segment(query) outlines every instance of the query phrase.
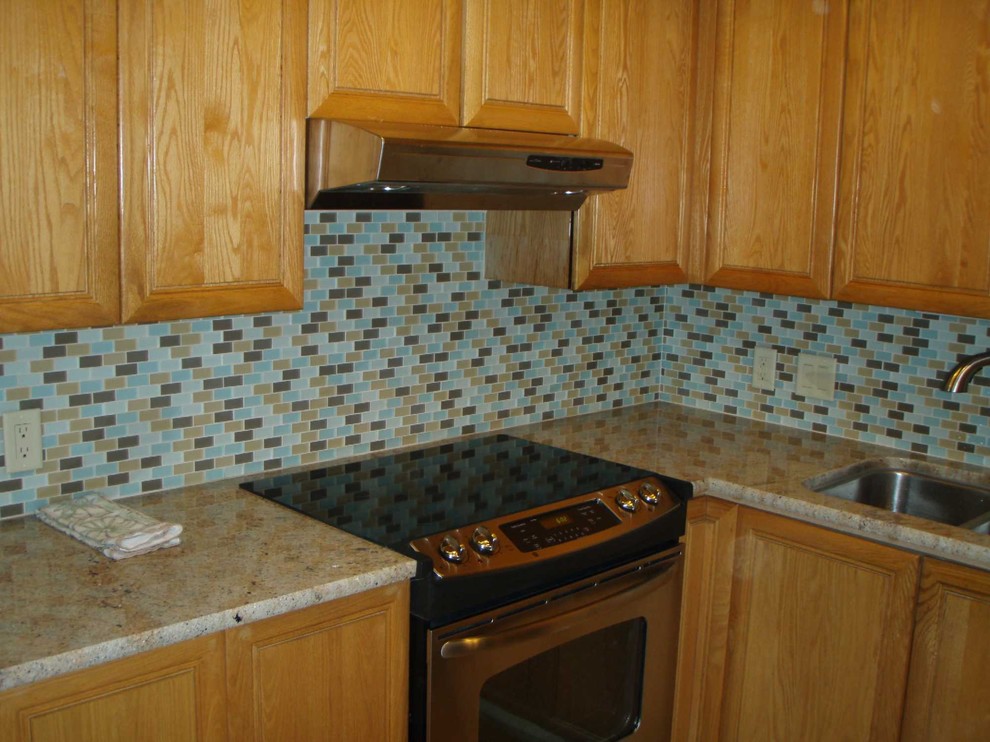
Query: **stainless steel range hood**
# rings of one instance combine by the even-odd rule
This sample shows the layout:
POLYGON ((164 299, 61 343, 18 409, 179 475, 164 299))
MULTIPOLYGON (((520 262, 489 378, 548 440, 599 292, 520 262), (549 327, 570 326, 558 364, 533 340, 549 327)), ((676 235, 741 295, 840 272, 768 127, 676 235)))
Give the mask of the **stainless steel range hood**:
POLYGON ((567 136, 451 127, 309 119, 308 123, 307 184, 307 209, 377 208, 382 209, 576 210, 590 194, 626 188, 632 165, 632 152, 605 141, 567 136))

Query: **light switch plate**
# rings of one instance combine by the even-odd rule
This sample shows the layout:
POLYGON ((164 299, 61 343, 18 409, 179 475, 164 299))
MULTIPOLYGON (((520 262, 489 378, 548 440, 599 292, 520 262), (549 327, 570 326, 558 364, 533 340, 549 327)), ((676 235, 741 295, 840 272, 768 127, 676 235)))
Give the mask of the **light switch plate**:
POLYGON ((776 385, 776 373, 777 351, 771 347, 761 346, 754 349, 753 361, 752 384, 755 388, 771 392, 775 391, 776 385))
POLYGON ((834 356, 820 356, 804 352, 799 354, 798 359, 796 393, 805 397, 830 401, 834 400, 837 366, 834 356))

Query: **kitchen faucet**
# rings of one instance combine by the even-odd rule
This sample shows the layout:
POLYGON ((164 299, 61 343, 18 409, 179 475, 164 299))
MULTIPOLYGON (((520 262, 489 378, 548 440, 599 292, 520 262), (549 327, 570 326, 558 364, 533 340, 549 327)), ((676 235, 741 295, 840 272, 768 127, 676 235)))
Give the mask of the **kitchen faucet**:
POLYGON ((942 390, 950 392, 965 392, 973 376, 982 368, 990 364, 990 351, 981 353, 966 357, 953 368, 942 385, 942 390))

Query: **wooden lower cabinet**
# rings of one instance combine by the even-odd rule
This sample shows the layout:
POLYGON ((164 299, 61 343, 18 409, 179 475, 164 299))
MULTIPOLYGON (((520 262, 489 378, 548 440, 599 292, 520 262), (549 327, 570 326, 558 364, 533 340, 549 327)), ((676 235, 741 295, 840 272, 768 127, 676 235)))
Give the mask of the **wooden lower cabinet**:
POLYGON ((906 742, 963 742, 969 740, 986 740, 990 735, 990 573, 926 558, 923 573, 909 677, 902 738, 906 742))
POLYGON ((228 631, 227 646, 229 722, 231 742, 302 740, 309 742, 401 742, 407 735, 408 609, 408 583, 401 583, 228 631))
POLYGON ((702 497, 690 504, 687 538, 684 612, 682 617, 673 739, 725 740, 897 740, 899 735, 909 659, 920 556, 776 515, 702 497))
POLYGON ((218 741, 226 739, 223 635, 219 633, 147 652, 68 675, 13 689, 0 695, 0 742, 128 742, 139 740, 159 742, 218 741))
POLYGON ((407 737, 408 583, 403 582, 159 649, 0 693, 0 742, 207 742, 264 740, 322 742, 399 742, 407 737))

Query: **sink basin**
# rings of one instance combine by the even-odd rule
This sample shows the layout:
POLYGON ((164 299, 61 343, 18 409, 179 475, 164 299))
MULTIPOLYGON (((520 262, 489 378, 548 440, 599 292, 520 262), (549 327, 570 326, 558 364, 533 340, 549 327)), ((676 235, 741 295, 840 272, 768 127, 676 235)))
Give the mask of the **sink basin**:
POLYGON ((902 467, 881 465, 865 465, 825 475, 808 482, 809 488, 820 493, 899 513, 903 513, 981 532, 990 532, 990 487, 956 481, 902 467))

